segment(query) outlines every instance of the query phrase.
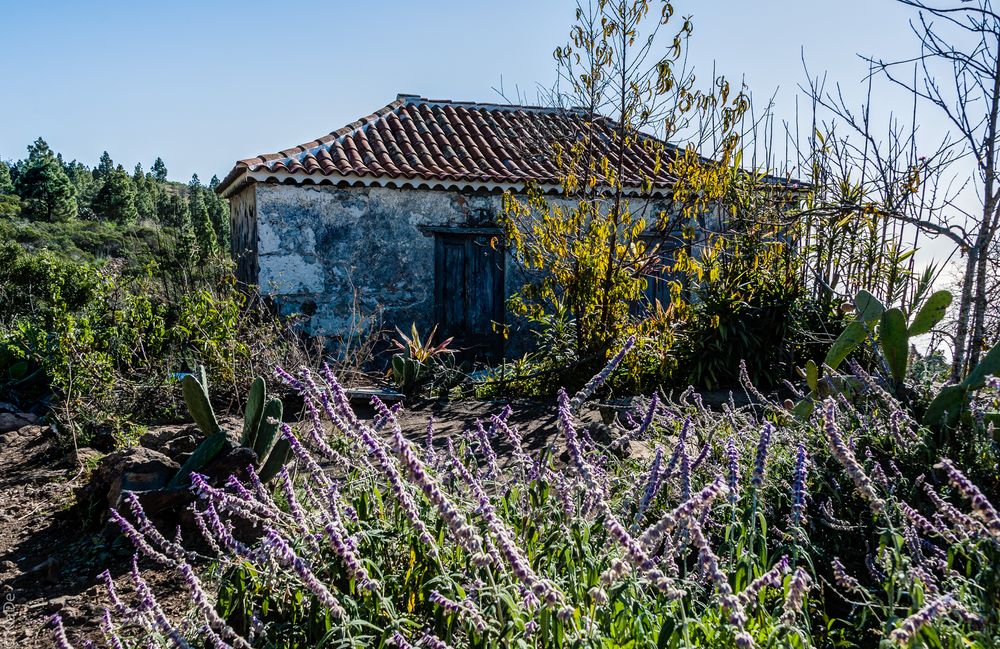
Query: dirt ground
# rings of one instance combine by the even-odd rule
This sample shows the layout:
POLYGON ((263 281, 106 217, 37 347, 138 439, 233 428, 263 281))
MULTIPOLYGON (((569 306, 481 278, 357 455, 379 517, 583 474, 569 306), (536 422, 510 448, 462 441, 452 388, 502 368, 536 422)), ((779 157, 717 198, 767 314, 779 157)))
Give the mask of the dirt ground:
MULTIPOLYGON (((87 475, 75 459, 56 443, 55 435, 47 426, 33 425, 0 435, 0 624, 0 649, 32 649, 55 646, 49 621, 54 613, 61 614, 72 642, 85 637, 97 638, 101 608, 109 603, 98 576, 106 568, 111 571, 120 594, 127 597, 132 591, 128 573, 132 551, 130 543, 102 523, 105 513, 100 506, 83 507, 76 492, 87 483, 87 475)), ((478 418, 488 421, 489 415, 499 412, 504 404, 485 402, 425 402, 403 409, 398 417, 406 436, 423 443, 428 417, 434 416, 435 445, 443 446, 447 437, 457 435, 478 418)), ((554 404, 516 403, 510 421, 522 434, 529 452, 551 444, 559 455, 554 404)), ((168 615, 182 612, 189 602, 175 577, 144 564, 143 573, 168 615)), ((99 454, 83 449, 84 464, 93 464, 99 454)), ((594 408, 584 415, 585 421, 596 422, 602 418, 594 408)), ((358 415, 370 417, 371 411, 360 403, 358 415)))

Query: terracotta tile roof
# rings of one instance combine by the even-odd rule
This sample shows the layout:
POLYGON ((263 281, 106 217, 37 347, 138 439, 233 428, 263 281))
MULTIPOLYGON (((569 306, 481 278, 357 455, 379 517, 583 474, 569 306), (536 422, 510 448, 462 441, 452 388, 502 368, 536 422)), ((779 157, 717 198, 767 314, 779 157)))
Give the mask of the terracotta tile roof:
MULTIPOLYGON (((219 186, 218 192, 228 194, 251 180, 261 182, 372 184, 437 188, 472 186, 492 188, 518 186, 530 180, 543 185, 558 185, 565 172, 557 167, 552 144, 579 142, 588 131, 598 154, 608 155, 614 165, 618 162, 613 152, 614 123, 603 116, 590 123, 583 110, 431 100, 411 95, 398 95, 397 100, 366 117, 318 139, 292 148, 239 161, 219 186)), ((656 190, 670 187, 671 179, 662 165, 656 170, 656 150, 677 151, 650 136, 642 135, 623 161, 623 177, 627 186, 639 187, 648 177, 656 190)))

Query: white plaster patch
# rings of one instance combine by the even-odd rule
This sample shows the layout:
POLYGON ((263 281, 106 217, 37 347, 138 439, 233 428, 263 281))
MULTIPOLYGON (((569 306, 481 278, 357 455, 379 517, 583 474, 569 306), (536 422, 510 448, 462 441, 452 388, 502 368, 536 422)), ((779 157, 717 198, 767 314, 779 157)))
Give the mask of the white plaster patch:
POLYGON ((320 294, 324 292, 325 286, 323 268, 319 263, 308 261, 300 255, 279 255, 272 254, 259 256, 260 274, 260 287, 264 293, 272 295, 307 294, 320 294))
POLYGON ((267 255, 279 252, 281 240, 279 235, 275 228, 271 226, 268 220, 259 217, 258 222, 258 255, 267 255))

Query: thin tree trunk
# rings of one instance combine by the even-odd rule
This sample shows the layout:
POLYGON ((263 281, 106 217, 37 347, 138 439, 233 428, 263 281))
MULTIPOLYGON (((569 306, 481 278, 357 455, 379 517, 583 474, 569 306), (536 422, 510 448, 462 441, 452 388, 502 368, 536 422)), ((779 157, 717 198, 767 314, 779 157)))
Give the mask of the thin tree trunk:
POLYGON ((973 297, 973 284, 978 258, 978 251, 973 248, 969 250, 963 279, 956 330, 951 377, 952 381, 957 382, 964 376, 966 357, 966 345, 968 338, 968 330, 973 297))

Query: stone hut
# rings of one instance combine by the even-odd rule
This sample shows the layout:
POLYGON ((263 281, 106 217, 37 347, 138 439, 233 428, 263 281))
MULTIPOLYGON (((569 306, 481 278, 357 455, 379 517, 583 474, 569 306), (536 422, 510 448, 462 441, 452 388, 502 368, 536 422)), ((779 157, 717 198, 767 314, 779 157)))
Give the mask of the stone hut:
MULTIPOLYGON (((556 197, 562 193, 561 173, 553 154, 553 142, 577 142, 584 132, 599 154, 612 144, 614 123, 602 117, 592 122, 582 110, 433 100, 401 94, 396 100, 372 114, 320 138, 286 150, 239 161, 216 189, 231 202, 232 252, 238 264, 238 278, 272 299, 283 314, 298 313, 308 317, 308 330, 334 340, 347 338, 366 326, 367 319, 378 315, 384 326, 408 329, 412 322, 424 333, 436 324, 443 335, 453 335, 460 346, 491 354, 502 353, 495 325, 510 321, 505 299, 523 284, 525 276, 505 251, 497 223, 504 191, 523 192, 527 182, 556 197)), ((639 143, 621 164, 633 207, 654 213, 668 208, 671 180, 656 162, 654 150, 639 143), (638 190, 646 180, 653 189, 638 190)), ((664 282, 649 287, 654 294, 665 290, 664 282)))

